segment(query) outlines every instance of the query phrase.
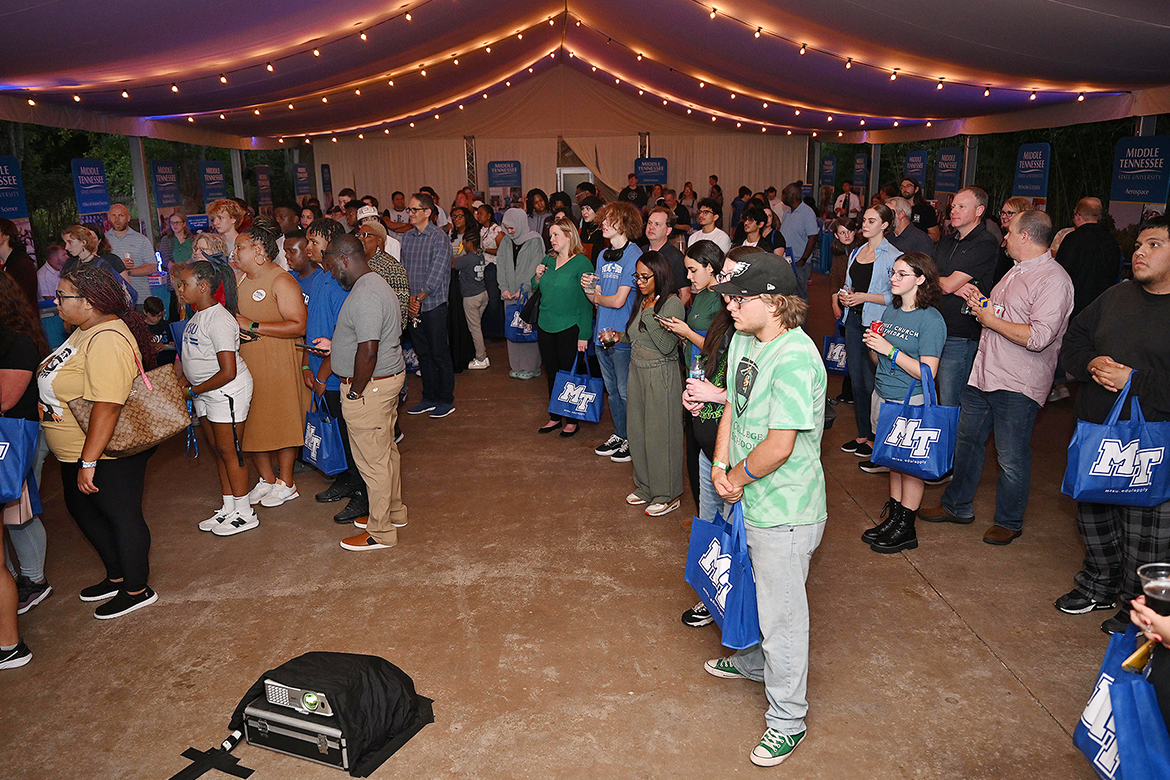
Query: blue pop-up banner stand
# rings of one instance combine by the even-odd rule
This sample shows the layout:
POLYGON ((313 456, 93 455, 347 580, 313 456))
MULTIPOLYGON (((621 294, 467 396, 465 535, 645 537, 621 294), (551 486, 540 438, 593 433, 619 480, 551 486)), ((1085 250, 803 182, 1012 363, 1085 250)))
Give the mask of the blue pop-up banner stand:
POLYGON ((28 218, 28 213, 26 197, 19 162, 15 157, 8 155, 0 156, 0 217, 14 221, 28 218))
POLYGON ((639 185, 660 185, 665 186, 667 182, 667 174, 668 162, 666 158, 639 158, 634 161, 634 170, 639 185))
POLYGON ((1013 197, 1047 198, 1051 153, 1051 145, 1046 142, 1022 144, 1018 151, 1012 193, 1013 197))
POLYGON ((293 165, 294 175, 294 189, 295 195, 298 199, 302 197, 311 195, 310 173, 308 164, 297 163, 293 165))
POLYGON ((868 180, 868 171, 869 155, 863 153, 859 153, 855 155, 852 183, 855 191, 866 187, 868 180))
POLYGON ((177 164, 172 160, 156 160, 151 163, 156 208, 178 208, 181 204, 181 198, 178 177, 177 164))
POLYGON ((936 196, 940 193, 957 193, 960 187, 962 152, 961 148, 943 148, 938 151, 936 162, 936 170, 934 191, 936 196))
POLYGON ((1111 193, 1111 201, 1133 202, 1165 205, 1170 189, 1170 179, 1167 160, 1170 156, 1170 136, 1153 136, 1149 137, 1130 137, 1119 140, 1115 148, 1111 193))
POLYGON ((202 194, 205 207, 214 201, 227 198, 227 189, 226 174, 224 164, 218 161, 202 161, 200 165, 202 194))
POLYGON ((271 174, 270 167, 266 165, 256 165, 254 168, 256 178, 258 197, 258 205, 261 207, 271 207, 273 203, 271 185, 271 174))
POLYGON ((490 161, 487 166, 488 182, 488 187, 522 187, 521 172, 521 163, 517 161, 490 161))
POLYGON ((926 172, 929 154, 929 150, 911 150, 906 153, 903 178, 914 179, 924 190, 926 183, 926 172))
POLYGON ((79 214, 95 214, 108 212, 111 206, 103 161, 97 159, 75 158, 71 162, 72 173, 79 214))
POLYGON ((825 187, 825 186, 836 187, 836 156, 823 156, 821 161, 820 182, 820 186, 825 187))
POLYGON ((331 170, 329 164, 321 164, 321 173, 322 189, 324 200, 324 207, 327 212, 334 204, 334 199, 331 175, 331 170))

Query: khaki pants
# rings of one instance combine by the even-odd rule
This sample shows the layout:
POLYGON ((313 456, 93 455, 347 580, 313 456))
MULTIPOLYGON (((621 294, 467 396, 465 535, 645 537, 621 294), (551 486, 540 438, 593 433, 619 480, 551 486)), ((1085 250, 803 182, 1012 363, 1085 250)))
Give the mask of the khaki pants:
POLYGON ((482 360, 487 357, 482 328, 482 316, 488 304, 488 295, 486 291, 477 295, 463 298, 463 305, 468 329, 472 338, 476 354, 475 359, 482 360))
POLYGON ((394 435, 399 393, 403 386, 406 374, 400 373, 392 377, 370 381, 364 390, 363 397, 357 400, 349 400, 346 396, 350 386, 342 384, 342 412, 348 428, 354 461, 366 484, 369 504, 368 532, 377 542, 392 546, 397 543, 397 530, 393 523, 405 524, 407 520, 407 507, 402 503, 400 458, 394 435))

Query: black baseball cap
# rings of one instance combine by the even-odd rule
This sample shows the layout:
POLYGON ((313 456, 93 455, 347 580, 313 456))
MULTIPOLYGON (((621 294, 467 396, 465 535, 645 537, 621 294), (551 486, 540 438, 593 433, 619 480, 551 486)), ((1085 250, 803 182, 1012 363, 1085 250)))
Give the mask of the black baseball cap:
POLYGON ((773 253, 761 251, 738 261, 728 281, 720 283, 711 288, 716 294, 752 296, 763 294, 791 295, 796 293, 796 279, 794 271, 788 261, 773 253))

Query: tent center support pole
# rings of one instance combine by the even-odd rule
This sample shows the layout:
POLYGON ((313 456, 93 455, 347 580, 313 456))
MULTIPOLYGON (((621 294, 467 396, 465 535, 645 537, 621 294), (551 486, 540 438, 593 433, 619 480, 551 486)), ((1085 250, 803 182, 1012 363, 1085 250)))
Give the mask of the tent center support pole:
POLYGON ((965 137, 964 152, 964 161, 962 171, 962 176, 961 187, 972 186, 975 181, 977 166, 978 136, 969 135, 965 137))
POLYGON ((245 190, 244 187, 243 170, 242 153, 240 149, 230 149, 230 156, 232 168, 235 197, 243 199, 245 190))
POLYGON ((465 148, 465 161, 467 180, 467 185, 474 191, 478 191, 477 176, 476 144, 474 136, 464 136, 465 148))
POLYGON ((875 194, 877 194, 880 188, 880 174, 881 144, 871 144, 869 174, 868 186, 866 194, 871 198, 875 194))
POLYGON ((132 172, 133 190, 136 209, 139 217, 141 232, 154 244, 156 240, 154 220, 150 208, 150 193, 146 171, 144 144, 144 138, 137 136, 129 136, 129 141, 132 172))
POLYGON ((1150 115, 1137 117, 1135 125, 1135 136, 1152 136, 1156 134, 1156 116, 1150 115))

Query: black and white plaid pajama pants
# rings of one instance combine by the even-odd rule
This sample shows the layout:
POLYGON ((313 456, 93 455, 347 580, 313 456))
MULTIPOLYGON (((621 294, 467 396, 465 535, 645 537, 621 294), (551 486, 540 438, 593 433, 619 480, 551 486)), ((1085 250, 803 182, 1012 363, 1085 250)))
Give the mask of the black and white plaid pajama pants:
POLYGON ((1079 589, 1094 600, 1105 601, 1117 598, 1121 608, 1128 610, 1128 601, 1143 593, 1136 569, 1146 563, 1170 561, 1170 500, 1150 508, 1077 502, 1077 526, 1086 547, 1082 570, 1073 577, 1079 589))

